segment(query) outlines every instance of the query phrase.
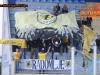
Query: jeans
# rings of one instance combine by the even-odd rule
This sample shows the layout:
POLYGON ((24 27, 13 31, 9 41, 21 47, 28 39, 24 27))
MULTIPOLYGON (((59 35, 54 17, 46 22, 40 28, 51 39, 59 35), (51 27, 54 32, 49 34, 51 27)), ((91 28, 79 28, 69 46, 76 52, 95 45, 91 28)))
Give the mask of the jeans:
POLYGON ((15 61, 15 68, 16 70, 14 71, 18 72, 19 70, 19 61, 15 61))
POLYGON ((63 48, 63 51, 64 53, 66 49, 66 53, 68 53, 68 43, 67 42, 62 44, 63 48))
POLYGON ((97 47, 97 53, 100 53, 100 47, 97 47))
MULTIPOLYGON (((77 50, 80 50, 80 45, 79 47, 80 43, 78 40, 74 40, 74 46, 76 49, 77 50)), ((75 55, 77 54, 77 51, 76 50, 75 55)))
POLYGON ((53 57, 54 60, 59 60, 60 54, 59 52, 54 52, 53 57))
POLYGON ((31 54, 30 58, 33 59, 33 55, 35 54, 35 59, 38 59, 38 48, 32 48, 31 50, 31 54))
POLYGON ((53 49, 52 52, 52 58, 53 60, 54 51, 53 49))
POLYGON ((20 59, 21 59, 23 55, 25 60, 26 58, 26 50, 25 49, 21 51, 22 53, 20 59))

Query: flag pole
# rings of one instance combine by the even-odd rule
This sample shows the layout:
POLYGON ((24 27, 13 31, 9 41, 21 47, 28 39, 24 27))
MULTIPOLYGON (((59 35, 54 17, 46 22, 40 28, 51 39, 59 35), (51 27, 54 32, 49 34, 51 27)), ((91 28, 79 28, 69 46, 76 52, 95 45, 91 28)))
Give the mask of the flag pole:
POLYGON ((93 57, 93 75, 96 75, 96 62, 97 52, 97 48, 98 47, 94 46, 94 50, 93 57))
POLYGON ((72 47, 71 50, 71 75, 74 75, 74 52, 75 50, 74 49, 76 48, 72 47))

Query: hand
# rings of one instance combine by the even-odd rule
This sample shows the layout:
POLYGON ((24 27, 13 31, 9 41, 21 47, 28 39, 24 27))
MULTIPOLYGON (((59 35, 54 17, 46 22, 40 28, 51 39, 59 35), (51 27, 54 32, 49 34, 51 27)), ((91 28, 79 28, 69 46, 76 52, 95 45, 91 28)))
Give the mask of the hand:
POLYGON ((59 38, 58 38, 59 40, 61 39, 59 38))
POLYGON ((72 47, 73 45, 71 42, 70 46, 72 47))
POLYGON ((44 46, 45 48, 45 43, 43 44, 44 46))

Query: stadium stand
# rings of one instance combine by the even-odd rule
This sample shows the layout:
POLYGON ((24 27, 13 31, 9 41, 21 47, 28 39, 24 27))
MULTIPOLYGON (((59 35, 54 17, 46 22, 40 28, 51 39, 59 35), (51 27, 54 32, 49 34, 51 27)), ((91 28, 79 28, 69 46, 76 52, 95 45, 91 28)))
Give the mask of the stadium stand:
MULTIPOLYGON (((34 9, 39 10, 41 9, 49 11, 51 13, 55 4, 59 2, 61 7, 64 7, 62 6, 66 3, 68 7, 68 9, 69 11, 74 10, 78 11, 79 10, 81 6, 85 6, 86 5, 84 0, 79 0, 81 1, 76 0, 72 1, 73 0, 16 0, 16 4, 24 4, 22 3, 27 4, 28 4, 28 10, 33 11, 34 9)), ((14 38, 16 33, 15 30, 15 24, 14 13, 17 12, 25 11, 25 8, 9 8, 10 21, 11 33, 12 38, 14 38)), ((77 53, 77 55, 75 57, 75 67, 74 71, 75 69, 75 73, 78 72, 80 72, 80 74, 83 73, 82 75, 84 74, 85 75, 84 72, 85 74, 85 70, 82 66, 83 62, 83 58, 81 53, 77 53)), ((72 59, 70 57, 71 53, 67 54, 66 53, 62 53, 62 56, 60 56, 60 59, 64 60, 68 59, 72 59)), ((33 71, 28 71, 24 70, 19 73, 23 73, 21 72, 25 73, 29 73, 28 74, 33 72, 33 71)), ((26 58, 29 59, 30 57, 30 52, 26 52, 26 58)), ((47 55, 47 59, 51 59, 51 52, 47 55)), ((76 18, 79 18, 80 17, 79 14, 76 14, 76 18)), ((70 71, 67 71, 69 72, 64 71, 66 73, 70 73, 70 71)), ((34 73, 35 73, 39 73, 36 71, 35 70, 34 73)), ((63 70, 62 72, 60 71, 59 70, 59 74, 60 72, 63 73, 63 70)), ((51 73, 49 71, 46 72, 51 73)), ((53 72, 58 73, 56 71, 53 72)), ((77 75, 79 75, 78 73, 77 75)))

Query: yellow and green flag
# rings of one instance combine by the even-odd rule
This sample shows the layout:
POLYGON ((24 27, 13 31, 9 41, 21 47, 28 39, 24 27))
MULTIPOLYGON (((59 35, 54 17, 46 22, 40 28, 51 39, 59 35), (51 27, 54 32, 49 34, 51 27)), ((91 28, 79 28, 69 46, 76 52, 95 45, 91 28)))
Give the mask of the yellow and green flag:
POLYGON ((84 39, 83 52, 86 54, 88 54, 90 50, 90 44, 92 40, 93 40, 95 35, 94 31, 85 25, 84 26, 84 39))

